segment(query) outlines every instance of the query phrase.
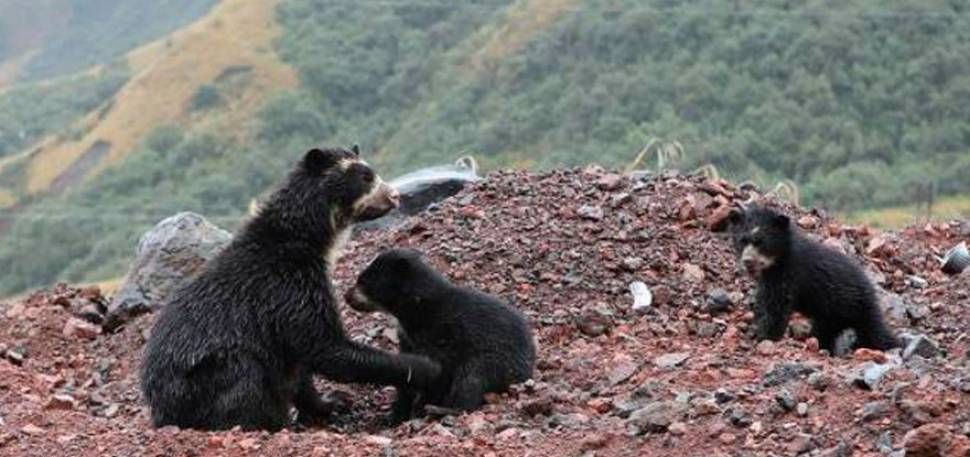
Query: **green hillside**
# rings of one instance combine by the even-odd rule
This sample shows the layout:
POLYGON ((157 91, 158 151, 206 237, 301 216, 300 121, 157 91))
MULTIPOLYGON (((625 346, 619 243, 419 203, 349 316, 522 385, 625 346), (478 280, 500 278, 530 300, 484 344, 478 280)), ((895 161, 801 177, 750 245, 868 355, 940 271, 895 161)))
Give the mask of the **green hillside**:
POLYGON ((507 18, 498 2, 434 9, 343 6, 336 15, 330 1, 291 1, 279 16, 289 33, 279 46, 284 57, 302 72, 306 92, 324 119, 335 119, 332 137, 347 138, 362 134, 384 151, 380 163, 395 171, 440 160, 459 150, 477 151, 494 164, 517 162, 543 167, 581 164, 594 160, 617 166, 626 163, 650 136, 679 140, 686 148, 685 169, 712 162, 726 176, 772 181, 785 177, 801 184, 803 196, 810 202, 845 210, 891 204, 909 199, 912 185, 934 175, 942 193, 970 192, 970 18, 965 3, 940 1, 684 2, 602 1, 577 2, 556 21, 513 52, 475 67, 470 57, 507 18), (453 15, 491 19, 465 38, 468 25, 454 26, 453 15))
POLYGON ((193 21, 210 9, 217 0, 0 0, 0 13, 7 18, 0 18, 0 62, 15 51, 31 54, 19 71, 21 80, 32 80, 69 74, 111 61, 134 47, 168 33, 193 21))
MULTIPOLYGON (((230 228, 237 226, 249 199, 264 190, 309 144, 360 144, 385 175, 454 159, 459 154, 474 153, 486 167, 521 166, 540 168, 598 163, 614 167, 625 167, 650 139, 681 142, 685 153, 671 165, 687 171, 712 163, 724 177, 770 185, 787 178, 799 184, 802 203, 849 211, 911 204, 918 187, 932 181, 940 195, 970 194, 970 9, 964 2, 937 0, 848 1, 490 0, 455 2, 432 0, 288 0, 277 8, 275 20, 283 32, 271 50, 300 74, 299 89, 280 89, 250 122, 254 135, 235 135, 223 127, 185 129, 161 124, 119 166, 56 197, 38 198, 0 234, 0 264, 13 265, 0 279, 0 293, 8 293, 61 278, 74 281, 103 279, 121 274, 138 235, 160 218, 180 210, 197 210, 230 228)), ((222 88, 201 87, 199 110, 219 109, 222 88)))

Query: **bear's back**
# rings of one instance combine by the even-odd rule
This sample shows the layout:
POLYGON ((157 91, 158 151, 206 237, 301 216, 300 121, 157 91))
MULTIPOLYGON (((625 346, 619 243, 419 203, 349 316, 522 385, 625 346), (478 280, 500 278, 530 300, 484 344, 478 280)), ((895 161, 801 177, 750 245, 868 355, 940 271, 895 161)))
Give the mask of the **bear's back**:
POLYGON ((323 261, 316 262, 278 254, 247 244, 232 244, 211 262, 201 274, 179 287, 169 296, 154 328, 146 350, 146 363, 167 364, 178 370, 189 370, 206 354, 226 349, 242 349, 272 364, 286 361, 287 348, 283 347, 275 336, 288 319, 307 319, 309 313, 333 308, 323 261), (174 348, 179 351, 166 350, 164 355, 156 356, 159 348, 174 348), (320 304, 308 310, 311 304, 320 304))
POLYGON ((786 275, 793 286, 796 299, 794 308, 799 311, 824 318, 851 319, 874 301, 874 292, 871 284, 861 267, 847 255, 803 236, 793 238, 793 249, 787 266, 792 271, 786 275))
POLYGON ((456 288, 438 307, 433 326, 421 331, 432 333, 439 338, 420 338, 434 348, 426 348, 451 360, 440 360, 443 366, 456 362, 460 364, 469 360, 475 360, 489 372, 491 378, 500 378, 504 382, 518 382, 531 378, 536 356, 535 345, 527 319, 522 313, 494 297, 471 289, 456 288), (441 335, 448 335, 445 339, 440 339, 441 335))

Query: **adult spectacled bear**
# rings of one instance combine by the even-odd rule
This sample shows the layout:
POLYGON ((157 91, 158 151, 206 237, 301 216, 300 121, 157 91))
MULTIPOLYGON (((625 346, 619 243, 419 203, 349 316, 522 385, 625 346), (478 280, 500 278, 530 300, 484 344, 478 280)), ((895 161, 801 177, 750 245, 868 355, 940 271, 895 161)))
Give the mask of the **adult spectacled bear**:
POLYGON ((356 147, 352 150, 338 148, 309 150, 253 218, 247 222, 229 246, 208 263, 202 273, 172 293, 155 324, 145 350, 141 373, 141 387, 155 425, 214 430, 232 428, 277 430, 289 424, 291 406, 295 406, 302 421, 328 417, 332 405, 320 399, 311 381, 316 373, 334 381, 420 387, 430 385, 440 373, 440 366, 426 357, 385 352, 349 340, 337 310, 331 271, 352 223, 378 218, 397 206, 398 196, 360 157, 356 147))

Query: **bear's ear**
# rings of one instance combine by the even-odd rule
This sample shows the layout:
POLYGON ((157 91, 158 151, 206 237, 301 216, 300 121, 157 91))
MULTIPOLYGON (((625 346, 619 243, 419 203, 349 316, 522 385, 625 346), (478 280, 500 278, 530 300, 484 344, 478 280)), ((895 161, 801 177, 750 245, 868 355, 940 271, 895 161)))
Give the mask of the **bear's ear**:
POLYGON ((354 144, 351 149, 351 150, 354 154, 356 156, 359 158, 360 154, 359 147, 357 144, 354 144))
POLYGON ((339 156, 332 151, 315 148, 307 152, 304 157, 302 164, 305 169, 312 174, 321 174, 328 169, 335 165, 339 160, 339 156))
POLYGON ((399 256, 394 258, 391 264, 391 268, 395 275, 400 277, 404 277, 411 268, 411 258, 407 256, 399 256))
POLYGON ((732 224, 738 224, 742 222, 744 218, 744 214, 741 209, 735 208, 730 211, 728 217, 728 222, 732 224))
POLYGON ((777 228, 782 229, 788 229, 790 224, 790 219, 787 215, 781 214, 776 214, 773 219, 773 223, 777 228))
POLYGON ((413 269, 414 267, 422 262, 423 253, 417 249, 409 248, 397 248, 392 268, 398 273, 403 274, 413 269))

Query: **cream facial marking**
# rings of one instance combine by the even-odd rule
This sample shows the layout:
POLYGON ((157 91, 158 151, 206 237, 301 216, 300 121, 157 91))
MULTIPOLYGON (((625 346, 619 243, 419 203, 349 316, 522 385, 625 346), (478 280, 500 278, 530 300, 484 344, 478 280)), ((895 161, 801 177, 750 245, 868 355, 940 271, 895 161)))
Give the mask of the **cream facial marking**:
POLYGON ((371 300, 360 288, 355 286, 351 292, 351 300, 348 301, 352 308, 359 311, 378 311, 382 309, 379 304, 371 300))
POLYGON ((337 262, 342 255, 345 246, 351 235, 351 230, 346 227, 339 230, 325 254, 325 260, 327 265, 328 275, 332 276, 337 262))
POLYGON ((749 273, 756 274, 771 267, 774 262, 774 258, 766 255, 753 246, 749 245, 743 249, 741 257, 741 263, 749 273))
POLYGON ((381 193, 385 191, 385 184, 380 176, 375 175, 374 181, 373 181, 368 193, 363 196, 354 203, 352 210, 354 214, 358 214, 363 208, 371 204, 373 200, 379 197, 381 193))
POLYGON ((359 162, 358 160, 350 159, 341 159, 337 164, 341 171, 345 171, 353 164, 359 162))
POLYGON ((342 159, 338 161, 337 165, 342 171, 346 171, 351 165, 356 164, 362 164, 369 167, 369 165, 365 160, 359 159, 342 159))

